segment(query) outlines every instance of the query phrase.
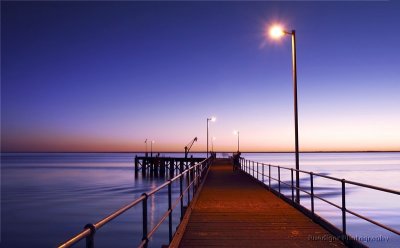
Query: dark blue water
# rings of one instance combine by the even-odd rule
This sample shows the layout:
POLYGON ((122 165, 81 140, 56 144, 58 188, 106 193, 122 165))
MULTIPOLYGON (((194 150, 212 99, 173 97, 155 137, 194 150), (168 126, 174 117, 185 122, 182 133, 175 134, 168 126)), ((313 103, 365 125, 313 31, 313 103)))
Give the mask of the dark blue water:
MULTIPOLYGON (((165 179, 134 177, 134 154, 101 153, 61 154, 2 154, 1 189, 2 194, 1 247, 54 247, 80 231, 86 223, 94 223, 138 197, 143 193, 163 183, 165 179)), ((343 154, 302 154, 301 158, 303 169, 326 173, 330 175, 375 184, 384 187, 399 189, 400 167, 400 153, 383 153, 363 154, 345 153, 343 154)), ((140 204, 119 217, 96 233, 96 247, 134 247, 141 241, 142 215, 140 204)), ((352 189, 348 191, 352 197, 349 203, 352 208, 398 229, 400 221, 400 197, 390 197, 372 192, 363 192, 363 190, 352 189)), ((360 236, 382 235, 389 238, 389 242, 371 242, 366 245, 374 247, 398 247, 400 243, 399 238, 367 223, 349 218, 349 231, 360 236)), ((167 191, 163 190, 154 197, 149 198, 149 228, 153 227, 159 220, 167 208, 167 191)), ((288 166, 293 166, 293 154, 244 154, 245 157, 261 161, 288 166)), ((158 247, 168 243, 167 228, 168 222, 165 222, 151 241, 150 247, 158 247)), ((321 203, 316 203, 316 209, 323 216, 340 226, 338 213, 321 203)), ((330 199, 335 201, 338 195, 335 191, 335 185, 321 180, 314 182, 331 193, 330 199)), ((174 214, 174 227, 177 224, 180 214, 178 209, 174 214)), ((174 195, 178 195, 179 183, 173 186, 174 195)), ((183 156, 183 154, 169 154, 166 156, 183 156)), ((83 247, 83 243, 79 247, 83 247)))

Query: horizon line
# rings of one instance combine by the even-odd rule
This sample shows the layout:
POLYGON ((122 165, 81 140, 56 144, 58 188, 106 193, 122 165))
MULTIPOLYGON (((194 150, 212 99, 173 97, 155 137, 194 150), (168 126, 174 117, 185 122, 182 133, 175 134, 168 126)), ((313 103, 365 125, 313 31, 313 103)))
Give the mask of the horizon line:
MULTIPOLYGON (((1 154, 6 153, 146 153, 146 151, 0 151, 1 154)), ((362 153, 383 152, 400 152, 400 150, 348 150, 344 151, 336 150, 330 150, 326 151, 299 151, 299 153, 362 153)), ((295 151, 240 151, 240 153, 295 153, 295 151)), ((162 153, 184 153, 184 151, 153 151, 153 154, 162 153)), ((218 153, 235 153, 238 151, 212 151, 218 153)), ((188 153, 207 153, 207 151, 194 151, 188 153)), ((147 151, 148 154, 152 152, 147 151)), ((208 152, 211 153, 211 151, 208 152)))

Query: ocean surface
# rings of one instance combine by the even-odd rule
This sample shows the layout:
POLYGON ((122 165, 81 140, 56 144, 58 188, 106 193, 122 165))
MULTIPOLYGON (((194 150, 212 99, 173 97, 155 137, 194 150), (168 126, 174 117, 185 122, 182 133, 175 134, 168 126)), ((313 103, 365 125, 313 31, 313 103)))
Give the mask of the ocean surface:
MULTIPOLYGON (((153 188, 164 182, 164 178, 143 178, 134 176, 134 156, 144 154, 122 153, 56 153, 12 154, 6 153, 1 155, 1 238, 0 247, 54 247, 76 234, 88 223, 94 223, 153 188)), ((400 190, 400 152, 389 153, 306 153, 300 155, 300 168, 304 170, 396 190, 400 190)), ((346 185, 346 198, 347 208, 390 227, 400 230, 400 196, 352 185, 346 185)), ((141 205, 138 205, 105 226, 96 233, 95 247, 136 247, 141 240, 142 220, 141 205)), ((374 225, 347 214, 347 232, 371 247, 400 247, 400 237, 374 225)), ((314 181, 315 193, 341 206, 341 183, 315 176, 314 181)), ((294 168, 294 155, 290 153, 244 153, 243 157, 256 161, 294 168)), ((163 190, 154 197, 149 198, 149 229, 157 223, 167 208, 167 191, 163 190)), ((341 211, 319 200, 315 200, 315 212, 341 228, 341 211)), ((158 247, 168 243, 168 222, 166 221, 150 241, 150 247, 158 247)), ((309 189, 310 183, 309 175, 300 174, 300 186, 309 189)), ((290 182, 290 174, 282 171, 280 179, 290 182)), ((303 194, 301 200, 306 207, 310 206, 309 198, 303 194)), ((173 185, 173 195, 177 197, 180 183, 173 185)), ((174 211, 174 227, 178 223, 180 212, 174 211)), ((183 156, 183 154, 160 154, 166 157, 183 156)), ((291 191, 283 188, 283 192, 290 197, 291 191)), ((205 154, 194 154, 195 157, 205 157, 205 154)), ((277 171, 272 170, 272 176, 277 177, 277 171)), ((84 247, 83 241, 75 247, 84 247)), ((229 154, 217 154, 218 158, 229 154)))

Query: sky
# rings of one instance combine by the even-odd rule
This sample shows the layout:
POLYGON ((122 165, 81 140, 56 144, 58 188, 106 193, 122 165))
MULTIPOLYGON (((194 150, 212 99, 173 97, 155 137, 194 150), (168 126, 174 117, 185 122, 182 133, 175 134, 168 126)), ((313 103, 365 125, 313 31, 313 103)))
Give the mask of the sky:
POLYGON ((1 151, 6 152, 145 151, 145 139, 154 140, 153 151, 183 151, 186 144, 196 136, 199 140, 193 145, 192 151, 206 151, 206 118, 216 116, 218 121, 209 123, 210 140, 215 136, 214 151, 233 151, 237 149, 237 138, 232 131, 240 130, 240 151, 294 151, 294 126, 291 45, 290 35, 274 41, 266 35, 269 27, 277 22, 289 30, 296 29, 297 49, 299 127, 300 151, 400 151, 400 35, 398 28, 400 21, 400 4, 395 1, 364 1, 228 2, 78 2, 7 2, 1 1, 1 151))

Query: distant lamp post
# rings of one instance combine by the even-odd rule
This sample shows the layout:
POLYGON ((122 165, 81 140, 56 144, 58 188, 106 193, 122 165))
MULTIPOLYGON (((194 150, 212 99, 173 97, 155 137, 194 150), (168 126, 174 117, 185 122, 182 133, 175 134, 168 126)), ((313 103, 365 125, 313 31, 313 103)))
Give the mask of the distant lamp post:
POLYGON ((292 74, 293 78, 294 100, 294 108, 295 130, 295 145, 296 167, 296 202, 300 204, 300 193, 299 186, 300 188, 299 179, 299 152, 298 129, 298 117, 297 94, 297 76, 296 53, 296 34, 294 29, 290 32, 284 30, 281 26, 275 25, 269 31, 270 36, 275 39, 279 39, 285 35, 291 35, 292 39, 292 74))
POLYGON ((236 134, 237 136, 237 151, 239 154, 239 138, 240 134, 238 130, 236 130, 233 132, 235 136, 236 134))
POLYGON ((151 142, 151 157, 153 157, 153 145, 155 142, 153 139, 151 142))
POLYGON ((146 139, 144 143, 146 144, 145 147, 145 155, 147 158, 148 154, 147 143, 148 139, 146 139))
POLYGON ((216 117, 212 116, 214 117, 207 118, 207 159, 208 157, 209 151, 208 146, 209 148, 209 121, 215 122, 216 121, 216 117))
POLYGON ((214 152, 214 142, 216 139, 216 137, 212 137, 212 147, 211 151, 214 152))

